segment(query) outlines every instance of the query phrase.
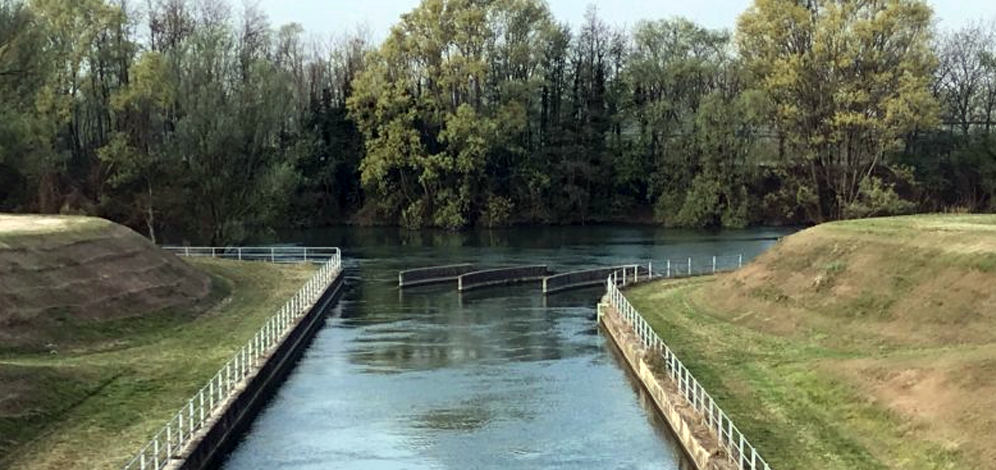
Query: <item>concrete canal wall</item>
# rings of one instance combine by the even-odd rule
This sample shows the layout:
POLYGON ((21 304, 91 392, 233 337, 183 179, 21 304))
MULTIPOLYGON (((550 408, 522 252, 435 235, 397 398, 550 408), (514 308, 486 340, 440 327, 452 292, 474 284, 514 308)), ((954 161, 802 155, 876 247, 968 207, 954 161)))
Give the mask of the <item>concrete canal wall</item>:
POLYGON ((337 276, 310 310, 287 335, 283 341, 255 373, 246 380, 244 388, 230 398, 216 418, 203 430, 169 468, 180 470, 203 470, 217 467, 253 420, 260 409, 281 384, 301 356, 316 333, 324 324, 326 309, 337 302, 344 289, 344 272, 340 270, 337 276))
POLYGON ((622 355, 631 371, 652 399, 657 409, 670 426, 676 438, 695 467, 700 470, 734 470, 738 468, 723 451, 711 429, 703 423, 702 417, 688 401, 684 399, 673 381, 665 375, 658 374, 652 364, 653 354, 642 346, 641 342, 634 331, 622 318, 618 311, 607 302, 603 302, 599 307, 599 321, 611 342, 622 355))

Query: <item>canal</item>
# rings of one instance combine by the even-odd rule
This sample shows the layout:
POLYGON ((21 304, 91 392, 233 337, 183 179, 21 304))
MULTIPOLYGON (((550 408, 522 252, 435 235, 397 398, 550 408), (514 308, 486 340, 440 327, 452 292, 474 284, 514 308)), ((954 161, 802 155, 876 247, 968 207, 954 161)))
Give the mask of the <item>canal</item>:
POLYGON ((307 469, 511 469, 530 468, 597 469, 690 469, 667 429, 599 332, 594 318, 601 287, 543 297, 538 286, 492 288, 460 294, 450 285, 397 290, 398 270, 468 261, 485 265, 547 264, 557 271, 718 255, 743 255, 748 259, 768 248, 785 230, 754 230, 707 233, 636 227, 564 227, 472 232, 460 234, 436 232, 407 233, 394 229, 339 229, 282 234, 283 242, 343 247, 350 288, 293 372, 262 412, 222 467, 230 470, 307 469))

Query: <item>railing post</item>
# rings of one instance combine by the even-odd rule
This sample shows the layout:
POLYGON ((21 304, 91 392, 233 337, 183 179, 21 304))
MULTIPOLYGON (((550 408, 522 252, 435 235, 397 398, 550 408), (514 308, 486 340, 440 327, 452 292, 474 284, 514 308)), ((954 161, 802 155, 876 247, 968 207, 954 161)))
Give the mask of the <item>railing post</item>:
POLYGON ((653 277, 653 264, 652 260, 648 262, 648 275, 651 280, 653 277))
POLYGON ((238 260, 240 261, 244 260, 243 259, 242 251, 243 251, 242 247, 239 247, 238 250, 238 260))
POLYGON ((212 247, 211 250, 211 256, 212 258, 216 258, 216 247, 212 247))
POLYGON ((743 267, 743 256, 741 253, 738 257, 738 269, 743 267))
POLYGON ((716 256, 713 256, 712 259, 712 273, 715 274, 716 272, 716 267, 717 261, 716 256))
POLYGON ((184 247, 184 249, 185 257, 189 257, 190 255, 189 251, 189 247, 184 247))
POLYGON ((670 278, 671 276, 671 262, 669 258, 667 261, 667 267, 666 278, 670 278))
POLYGON ((304 262, 308 262, 308 248, 306 247, 304 247, 304 262))
POLYGON ((692 259, 690 256, 688 259, 688 275, 691 276, 692 274, 692 259))
POLYGON ((271 258, 271 262, 275 262, 275 249, 276 248, 272 247, 270 249, 271 258))
POLYGON ((727 417, 728 426, 727 427, 727 448, 732 451, 733 447, 733 423, 731 419, 727 417))
POLYGON ((741 468, 743 467, 744 457, 744 452, 743 454, 744 446, 744 437, 742 433, 739 433, 739 448, 738 453, 739 457, 738 462, 739 460, 739 465, 737 465, 741 468))

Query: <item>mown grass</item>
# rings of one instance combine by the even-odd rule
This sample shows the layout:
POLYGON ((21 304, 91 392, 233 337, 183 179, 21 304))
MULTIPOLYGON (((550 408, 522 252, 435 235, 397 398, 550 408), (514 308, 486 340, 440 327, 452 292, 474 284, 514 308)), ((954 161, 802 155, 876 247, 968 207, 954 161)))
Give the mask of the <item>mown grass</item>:
POLYGON ((636 287, 628 292, 629 298, 737 423, 775 469, 996 469, 996 416, 992 413, 996 380, 989 374, 996 363, 995 297, 991 288, 996 270, 996 216, 936 216, 930 215, 830 223, 790 236, 740 272, 709 279, 664 282, 636 287))
POLYGON ((114 468, 121 466, 210 378, 307 279, 313 271, 311 267, 229 262, 213 260, 193 260, 194 264, 212 274, 218 305, 196 316, 181 312, 165 312, 140 319, 112 322, 96 327, 79 327, 78 334, 113 339, 98 347, 71 353, 0 356, 0 388, 0 392, 29 394, 29 398, 20 400, 20 409, 0 408, 0 468, 15 470, 25 469, 114 468))
POLYGON ((831 371, 827 365, 836 361, 866 356, 867 351, 827 348, 818 336, 810 339, 769 335, 728 322, 695 300, 695 295, 714 281, 702 280, 656 283, 636 287, 626 293, 629 299, 731 417, 774 469, 850 470, 859 469, 954 469, 971 468, 960 453, 931 442, 911 438, 911 424, 883 407, 831 371))
POLYGON ((26 239, 31 239, 32 243, 36 243, 40 240, 50 243, 64 244, 87 239, 95 232, 103 231, 113 223, 99 218, 75 216, 39 215, 17 215, 0 213, 0 248, 4 247, 5 243, 20 242, 26 239))

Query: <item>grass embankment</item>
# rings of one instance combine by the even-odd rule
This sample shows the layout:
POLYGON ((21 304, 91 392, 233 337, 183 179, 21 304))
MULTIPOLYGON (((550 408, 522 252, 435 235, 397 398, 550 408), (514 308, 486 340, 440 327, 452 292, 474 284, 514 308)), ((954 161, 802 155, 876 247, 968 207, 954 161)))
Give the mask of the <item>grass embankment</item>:
POLYGON ((742 271, 714 278, 649 284, 631 289, 629 298, 776 469, 996 469, 996 288, 996 216, 919 216, 826 224, 789 237, 742 271))
MULTIPOLYGON (((209 279, 207 294, 187 302, 163 303, 165 309, 106 317, 93 314, 89 299, 76 299, 67 313, 65 305, 46 305, 37 308, 14 308, 7 303, 3 315, 27 331, 25 324, 43 326, 41 336, 0 352, 0 468, 15 469, 118 468, 194 394, 314 272, 311 266, 286 266, 193 259, 190 264, 199 275, 209 279), (33 345, 39 338, 49 341, 55 332, 61 341, 38 353, 33 345), (57 329, 44 318, 53 312, 66 312, 57 329)), ((106 245, 108 225, 86 220, 74 230, 56 235, 42 234, 50 239, 37 245, 53 246, 70 239, 67 245, 79 249, 81 244, 106 245)), ((91 286, 107 293, 128 285, 128 280, 113 275, 113 268, 122 268, 135 260, 121 265, 121 257, 109 256, 115 262, 80 262, 79 272, 99 271, 91 286)), ((182 268, 169 259, 150 279, 159 281, 191 267, 181 260, 182 268)), ((40 254, 39 261, 60 259, 70 264, 79 259, 68 250, 40 254)), ((31 243, 9 234, 0 237, 0 256, 9 255, 3 249, 31 243)), ((150 282, 145 291, 164 300, 177 291, 150 282)), ((22 295, 15 307, 35 301, 31 289, 7 289, 9 295, 22 295)), ((111 310, 143 302, 121 304, 121 296, 109 295, 111 310)), ((159 252, 136 249, 136 256, 160 256, 159 252)), ((141 280, 146 273, 125 271, 125 277, 141 280)), ((49 269, 37 268, 34 277, 49 275, 49 269)), ((17 255, 40 252, 32 248, 17 255)), ((120 245, 121 239, 112 239, 112 246, 120 245)), ((0 283, 10 281, 9 272, 0 283)), ((0 234, 10 226, 0 225, 0 234)))

